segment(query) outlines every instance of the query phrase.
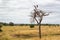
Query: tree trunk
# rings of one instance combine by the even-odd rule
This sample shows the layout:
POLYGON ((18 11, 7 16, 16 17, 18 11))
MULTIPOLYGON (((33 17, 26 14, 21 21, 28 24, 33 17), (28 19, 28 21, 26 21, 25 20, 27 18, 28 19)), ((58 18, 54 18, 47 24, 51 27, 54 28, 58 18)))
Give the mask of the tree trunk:
POLYGON ((39 24, 39 36, 41 39, 41 24, 39 24))
POLYGON ((39 36, 41 39, 41 22, 43 17, 41 17, 39 24, 39 36))

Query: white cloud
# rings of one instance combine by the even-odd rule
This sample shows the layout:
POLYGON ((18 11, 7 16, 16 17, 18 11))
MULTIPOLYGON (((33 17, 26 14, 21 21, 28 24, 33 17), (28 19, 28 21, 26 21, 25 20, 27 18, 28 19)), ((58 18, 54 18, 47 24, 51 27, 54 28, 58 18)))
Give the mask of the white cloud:
POLYGON ((0 21, 6 22, 10 22, 11 21, 15 23, 30 23, 29 16, 28 16, 30 13, 32 9, 34 4, 38 4, 40 8, 45 10, 46 11, 54 11, 53 13, 46 17, 44 17, 44 19, 42 23, 55 23, 57 21, 58 24, 60 19, 59 16, 60 18, 60 14, 59 13, 60 13, 59 9, 60 11, 60 7, 59 3, 60 5, 59 1, 53 0, 0 0, 0 21), (58 13, 54 13, 55 11, 58 12, 58 13), (56 17, 56 21, 55 19, 56 17), (54 6, 53 7, 53 5, 54 5, 54 6), (56 5, 57 5, 57 6, 56 7, 56 5), (52 20, 52 21, 51 22, 51 20, 52 20))
POLYGON ((45 5, 49 3, 55 3, 57 1, 55 0, 30 0, 30 1, 32 4, 36 4, 45 5))

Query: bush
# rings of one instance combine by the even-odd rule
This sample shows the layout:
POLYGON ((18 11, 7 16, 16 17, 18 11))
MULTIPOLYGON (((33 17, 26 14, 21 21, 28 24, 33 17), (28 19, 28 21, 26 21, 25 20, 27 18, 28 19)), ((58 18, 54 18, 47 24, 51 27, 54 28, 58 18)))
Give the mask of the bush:
POLYGON ((0 24, 0 32, 2 32, 2 30, 1 27, 2 29, 2 24, 0 24))
POLYGON ((20 26, 24 26, 24 24, 20 24, 20 26))
POLYGON ((2 24, 0 24, 0 29, 2 26, 2 24))
POLYGON ((34 28, 34 24, 32 24, 31 23, 30 28, 34 28))
POLYGON ((14 26, 14 23, 12 22, 9 23, 10 26, 14 26))
POLYGON ((5 26, 9 25, 7 23, 3 23, 4 27, 5 26))

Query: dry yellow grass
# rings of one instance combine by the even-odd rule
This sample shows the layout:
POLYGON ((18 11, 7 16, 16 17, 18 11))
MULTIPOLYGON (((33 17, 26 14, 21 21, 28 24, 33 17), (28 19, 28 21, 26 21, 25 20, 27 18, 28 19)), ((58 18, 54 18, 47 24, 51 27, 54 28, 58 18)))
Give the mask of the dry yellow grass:
POLYGON ((40 39, 39 37, 39 33, 38 35, 39 31, 38 26, 33 27, 35 28, 31 28, 28 26, 3 26, 2 28, 3 32, 0 32, 0 40, 55 40, 60 40, 60 27, 56 26, 58 27, 50 26, 52 27, 46 26, 41 26, 42 34, 42 38, 40 39))

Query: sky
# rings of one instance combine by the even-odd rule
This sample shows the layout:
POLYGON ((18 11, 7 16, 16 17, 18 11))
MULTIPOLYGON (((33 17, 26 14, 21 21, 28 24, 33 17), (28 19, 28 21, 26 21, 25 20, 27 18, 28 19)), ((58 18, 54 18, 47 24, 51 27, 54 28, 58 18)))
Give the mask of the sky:
POLYGON ((30 20, 30 16, 28 16, 32 13, 31 12, 33 9, 34 8, 33 5, 39 5, 39 9, 40 9, 46 12, 53 12, 49 14, 49 16, 44 17, 42 21, 42 23, 47 24, 60 24, 60 17, 59 19, 60 15, 60 0, 0 0, 0 22, 4 22, 8 23, 11 22, 21 24, 26 24, 31 23, 30 20))

